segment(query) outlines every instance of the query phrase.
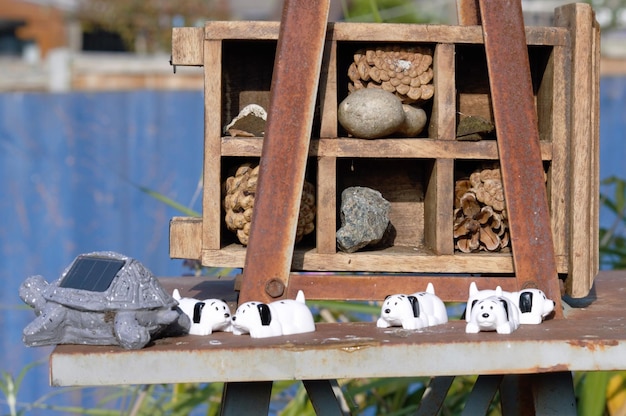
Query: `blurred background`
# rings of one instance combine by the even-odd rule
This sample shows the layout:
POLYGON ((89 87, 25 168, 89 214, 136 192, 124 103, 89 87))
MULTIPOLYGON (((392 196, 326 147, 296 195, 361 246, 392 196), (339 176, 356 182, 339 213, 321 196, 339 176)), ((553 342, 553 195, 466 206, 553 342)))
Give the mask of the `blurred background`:
MULTIPOLYGON (((180 261, 168 258, 168 220, 181 213, 153 195, 164 196, 193 210, 200 211, 203 128, 203 77, 201 68, 179 67, 175 75, 169 63, 172 26, 202 26, 206 20, 280 20, 281 0, 0 0, 0 200, 0 278, 5 288, 0 297, 1 369, 2 373, 0 407, 2 414, 16 414, 20 409, 28 414, 67 414, 104 406, 123 407, 107 389, 54 389, 49 387, 46 361, 51 348, 24 348, 20 332, 34 317, 17 296, 18 287, 27 276, 41 274, 48 281, 55 280, 78 254, 101 250, 114 250, 139 259, 158 276, 176 276, 193 272, 180 261)), ((626 0, 593 0, 593 6, 602 29, 601 96, 601 179, 626 177, 626 0)), ((456 24, 456 0, 336 0, 332 4, 330 21, 384 21, 456 24)), ((523 0, 526 25, 551 26, 554 8, 572 1, 542 0, 523 0)), ((623 211, 602 208, 601 226, 623 236, 623 211)), ((614 182, 608 181, 604 189, 619 198, 614 182)), ((227 274, 233 271, 210 271, 227 274)))

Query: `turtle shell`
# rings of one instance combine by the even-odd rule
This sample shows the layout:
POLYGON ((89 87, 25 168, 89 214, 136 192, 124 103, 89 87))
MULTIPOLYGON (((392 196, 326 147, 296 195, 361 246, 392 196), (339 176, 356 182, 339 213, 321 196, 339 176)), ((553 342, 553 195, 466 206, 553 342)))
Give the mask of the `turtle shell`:
POLYGON ((94 311, 140 310, 166 308, 177 306, 177 301, 163 289, 156 277, 144 266, 137 260, 118 253, 106 251, 79 255, 62 274, 60 278, 46 287, 42 294, 45 299, 77 310, 94 311))

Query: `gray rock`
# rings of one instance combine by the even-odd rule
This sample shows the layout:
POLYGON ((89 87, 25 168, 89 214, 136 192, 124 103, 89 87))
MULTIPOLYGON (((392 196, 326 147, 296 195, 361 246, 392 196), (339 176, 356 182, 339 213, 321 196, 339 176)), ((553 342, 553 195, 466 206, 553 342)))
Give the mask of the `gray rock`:
POLYGON ((339 104, 338 111, 338 121, 349 133, 358 138, 370 139, 381 138, 396 132, 405 121, 405 113, 402 107, 401 100, 393 94, 385 90, 373 88, 367 88, 355 91, 349 95, 339 104))
POLYGON ((351 253, 369 245, 374 245, 380 242, 389 226, 389 219, 390 203, 382 197, 381 192, 365 187, 351 187, 343 190, 340 216, 342 225, 336 235, 338 248, 342 251, 351 253))
POLYGON ((467 116, 460 120, 457 129, 457 140, 470 141, 479 141, 495 130, 494 124, 490 121, 478 116, 467 116))

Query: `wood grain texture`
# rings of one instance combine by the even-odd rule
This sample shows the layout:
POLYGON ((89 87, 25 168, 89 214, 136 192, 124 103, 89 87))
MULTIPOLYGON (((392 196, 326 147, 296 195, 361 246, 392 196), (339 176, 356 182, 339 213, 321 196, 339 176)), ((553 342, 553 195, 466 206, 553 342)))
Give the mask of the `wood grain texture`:
POLYGON ((202 218, 184 217, 174 217, 170 222, 170 249, 169 254, 171 258, 179 258, 200 260, 202 257, 202 218))
POLYGON ((337 208, 337 159, 334 157, 325 156, 318 159, 317 188, 316 236, 317 253, 326 254, 332 254, 336 252, 337 208))
POLYGON ((204 47, 203 43, 204 37, 204 29, 193 27, 181 27, 172 29, 172 65, 191 66, 202 66, 204 63, 204 47))
POLYGON ((566 50, 562 47, 555 47, 551 54, 547 65, 547 69, 538 92, 537 103, 540 136, 552 143, 552 159, 548 171, 548 190, 550 197, 551 222, 556 255, 567 255, 569 251, 568 243, 569 189, 568 181, 571 176, 570 167, 568 163, 569 143, 569 127, 568 104, 571 100, 570 90, 568 89, 570 65, 566 58, 566 50))
MULTIPOLYGON (((478 26, 417 25, 386 23, 362 23, 330 22, 328 26, 327 39, 338 41, 351 41, 357 39, 364 39, 374 42, 398 42, 403 43, 410 39, 414 39, 426 43, 456 43, 479 44, 483 43, 482 29, 478 26)), ((206 22, 205 27, 205 39, 277 40, 279 31, 279 22, 220 21, 218 22, 206 22)), ((567 29, 556 27, 526 27, 525 31, 528 44, 533 45, 567 45, 567 29)))
POLYGON ((222 56, 221 41, 213 40, 204 42, 204 59, 205 84, 204 107, 204 135, 203 187, 202 210, 203 214, 202 231, 202 249, 219 249, 221 245, 221 230, 222 226, 221 209, 222 204, 221 189, 221 147, 222 121, 220 116, 222 104, 222 79, 220 75, 222 70, 222 56))
POLYGON ((438 44, 435 49, 433 61, 433 69, 435 67, 433 84, 435 89, 433 108, 430 116, 429 129, 429 137, 441 140, 454 140, 456 136, 456 91, 455 44, 438 44))
POLYGON ((598 240, 594 236, 598 229, 596 213, 598 182, 597 170, 596 121, 598 116, 597 109, 597 85, 597 59, 595 46, 597 29, 594 25, 593 11, 589 5, 573 4, 556 9, 555 19, 556 25, 568 27, 572 35, 571 58, 573 63, 571 70, 571 77, 570 128, 569 159, 571 172, 589 172, 574 181, 569 181, 570 191, 570 217, 569 221, 570 257, 570 275, 566 282, 567 291, 575 297, 585 296, 591 288, 591 283, 597 271, 595 257, 596 247, 589 247, 598 240))

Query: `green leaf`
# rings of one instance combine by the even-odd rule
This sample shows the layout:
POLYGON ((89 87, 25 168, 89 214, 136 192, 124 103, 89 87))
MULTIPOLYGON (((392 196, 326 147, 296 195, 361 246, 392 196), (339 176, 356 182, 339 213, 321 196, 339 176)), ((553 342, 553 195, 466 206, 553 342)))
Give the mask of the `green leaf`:
POLYGON ((159 201, 164 203, 177 210, 187 216, 195 217, 199 217, 202 215, 196 211, 189 208, 179 203, 164 195, 143 186, 135 185, 139 190, 145 193, 159 201))
POLYGON ((579 384, 580 388, 578 392, 578 414, 589 416, 600 416, 604 415, 606 404, 606 394, 607 386, 610 375, 608 372, 587 372, 584 376, 579 384))

